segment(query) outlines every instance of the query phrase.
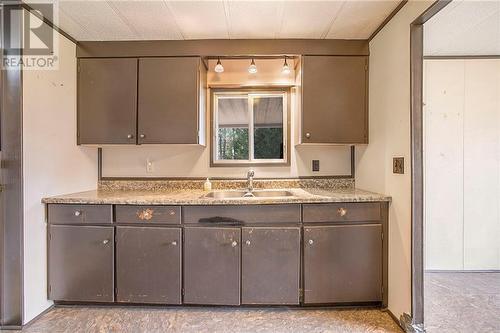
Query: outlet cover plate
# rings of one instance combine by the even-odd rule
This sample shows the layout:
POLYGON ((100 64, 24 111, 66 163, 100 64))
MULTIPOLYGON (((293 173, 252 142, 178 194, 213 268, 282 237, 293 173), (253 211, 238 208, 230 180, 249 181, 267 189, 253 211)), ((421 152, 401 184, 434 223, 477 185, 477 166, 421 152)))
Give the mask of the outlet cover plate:
POLYGON ((404 174, 404 157, 394 157, 393 160, 393 173, 396 174, 404 174))

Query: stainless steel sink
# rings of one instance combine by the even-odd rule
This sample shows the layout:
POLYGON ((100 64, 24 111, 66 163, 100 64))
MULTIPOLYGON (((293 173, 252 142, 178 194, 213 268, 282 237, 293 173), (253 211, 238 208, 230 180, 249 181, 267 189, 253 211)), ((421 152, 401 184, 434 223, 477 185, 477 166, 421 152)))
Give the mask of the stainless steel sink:
POLYGON ((245 191, 240 191, 228 190, 226 191, 214 191, 209 193, 204 197, 209 198, 223 199, 230 198, 251 198, 255 197, 260 198, 273 198, 286 197, 295 196, 292 192, 284 190, 255 190, 251 192, 245 191))

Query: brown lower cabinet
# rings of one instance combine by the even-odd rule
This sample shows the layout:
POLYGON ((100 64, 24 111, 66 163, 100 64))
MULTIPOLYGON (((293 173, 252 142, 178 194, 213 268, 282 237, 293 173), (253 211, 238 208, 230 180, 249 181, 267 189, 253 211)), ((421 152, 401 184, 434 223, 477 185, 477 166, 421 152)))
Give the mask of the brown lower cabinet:
POLYGON ((368 302, 377 302, 382 300, 382 224, 354 224, 352 225, 313 226, 304 227, 304 303, 309 304, 368 302))
POLYGON ((184 227, 184 303, 189 304, 234 305, 240 305, 240 268, 241 262, 240 258, 241 252, 240 242, 241 238, 241 229, 237 227, 184 227))
POLYGON ((83 226, 49 225, 49 299, 63 301, 113 302, 114 298, 114 228, 101 226, 83 226))
POLYGON ((181 262, 182 234, 180 228, 138 227, 127 227, 117 226, 116 231, 116 281, 117 291, 116 298, 117 302, 136 303, 181 304, 181 262))
POLYGON ((300 303, 300 227, 243 227, 242 232, 242 304, 265 304, 296 305, 300 303))

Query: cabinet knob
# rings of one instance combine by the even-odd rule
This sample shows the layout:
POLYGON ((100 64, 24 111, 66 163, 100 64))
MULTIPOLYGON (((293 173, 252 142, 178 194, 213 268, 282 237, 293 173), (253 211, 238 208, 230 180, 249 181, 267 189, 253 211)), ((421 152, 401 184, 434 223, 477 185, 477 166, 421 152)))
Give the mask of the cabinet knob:
POLYGON ((175 216, 175 210, 174 212, 173 210, 169 212, 169 215, 173 216, 174 214, 175 216))
POLYGON ((232 247, 235 247, 239 244, 235 241, 233 241, 231 244, 232 247))
POLYGON ((177 241, 172 241, 171 245, 176 246, 177 245, 177 241))
POLYGON ((342 207, 338 209, 337 212, 339 216, 344 217, 347 213, 347 209, 346 209, 342 207))
POLYGON ((102 244, 103 243, 105 245, 106 245, 110 242, 108 241, 110 240, 107 239, 103 240, 102 244))
POLYGON ((311 245, 315 242, 311 239, 309 239, 308 243, 311 245))
POLYGON ((74 212, 74 215, 77 217, 81 215, 81 211, 78 211, 78 210, 74 212))
POLYGON ((127 137, 128 139, 132 139, 134 136, 132 134, 128 134, 127 137))
POLYGON ((305 138, 310 138, 311 136, 312 135, 308 132, 308 134, 307 132, 305 136, 307 137, 305 138))
POLYGON ((249 246, 250 244, 251 246, 251 241, 249 240, 248 240, 244 243, 249 246))
POLYGON ((140 134, 140 138, 142 139, 145 138, 145 134, 140 134))

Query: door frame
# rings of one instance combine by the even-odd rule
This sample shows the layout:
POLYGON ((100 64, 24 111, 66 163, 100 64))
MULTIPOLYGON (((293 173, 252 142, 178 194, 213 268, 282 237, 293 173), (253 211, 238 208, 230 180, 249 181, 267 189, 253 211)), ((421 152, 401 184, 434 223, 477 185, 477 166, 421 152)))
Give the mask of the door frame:
POLYGON ((423 150, 423 47, 424 38, 423 34, 424 24, 450 3, 453 0, 437 0, 424 12, 411 23, 410 28, 410 79, 411 99, 410 112, 411 166, 411 278, 412 299, 411 304, 412 318, 403 318, 405 329, 410 332, 424 332, 424 235, 423 231, 424 221, 423 150))

